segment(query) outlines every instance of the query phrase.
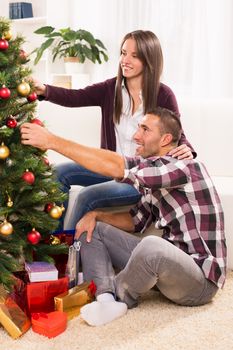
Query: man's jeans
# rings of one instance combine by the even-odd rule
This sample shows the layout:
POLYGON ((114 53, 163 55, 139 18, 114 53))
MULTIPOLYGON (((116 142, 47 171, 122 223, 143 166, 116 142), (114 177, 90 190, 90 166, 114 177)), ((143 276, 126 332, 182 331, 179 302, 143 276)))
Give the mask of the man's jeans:
MULTIPOLYGON (((133 186, 123 183, 118 183, 110 178, 90 171, 74 162, 68 162, 56 166, 57 179, 61 184, 61 188, 63 192, 68 193, 72 185, 78 185, 86 187, 79 192, 72 209, 70 219, 66 228, 67 229, 74 229, 77 222, 88 212, 97 208, 111 207, 136 204, 140 200, 141 196, 137 190, 133 186)), ((63 229, 63 218, 61 220, 59 229, 63 229)), ((63 204, 67 210, 68 205, 68 201, 63 204)))
POLYGON ((129 308, 136 306, 139 297, 156 285, 162 294, 172 301, 182 305, 190 305, 188 306, 201 305, 210 302, 218 289, 216 285, 206 279, 201 269, 190 256, 169 242, 162 238, 154 236, 148 236, 142 239, 118 229, 110 225, 99 222, 96 226, 91 243, 86 243, 86 233, 81 235, 81 256, 84 278, 86 280, 94 280, 97 287, 97 295, 107 292, 113 293, 120 300, 126 303, 129 308), (115 275, 115 269, 120 270, 119 274, 115 275))

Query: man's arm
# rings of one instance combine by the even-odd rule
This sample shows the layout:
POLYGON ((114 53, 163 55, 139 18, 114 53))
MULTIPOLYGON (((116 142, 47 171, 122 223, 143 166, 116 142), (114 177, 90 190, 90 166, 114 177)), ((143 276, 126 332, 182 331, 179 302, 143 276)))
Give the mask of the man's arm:
POLYGON ((107 176, 115 178, 123 178, 125 165, 124 162, 124 158, 112 151, 94 148, 89 147, 81 145, 72 141, 67 140, 51 133, 45 128, 35 124, 30 123, 26 123, 21 126, 21 130, 22 142, 25 145, 30 145, 42 149, 48 149, 53 150, 73 160, 89 170, 107 176))
POLYGON ((114 212, 95 211, 96 219, 98 221, 100 221, 111 225, 125 231, 129 232, 133 232, 134 230, 134 223, 132 217, 129 213, 130 212, 118 212, 112 213, 114 212))
POLYGON ((87 242, 90 242, 92 237, 93 231, 96 225, 97 220, 98 221, 103 222, 125 231, 128 232, 133 232, 134 230, 134 224, 132 216, 127 212, 115 213, 100 211, 93 211, 86 213, 82 219, 78 222, 76 226, 75 239, 79 239, 79 237, 83 234, 81 233, 87 232, 87 242))

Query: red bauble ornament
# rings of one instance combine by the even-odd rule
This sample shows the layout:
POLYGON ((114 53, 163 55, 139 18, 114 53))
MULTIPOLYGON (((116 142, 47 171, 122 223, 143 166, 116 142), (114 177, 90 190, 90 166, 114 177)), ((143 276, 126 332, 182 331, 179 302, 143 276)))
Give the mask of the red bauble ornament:
POLYGON ((34 183, 35 179, 35 177, 33 173, 27 170, 26 170, 22 176, 22 179, 26 182, 31 185, 34 183))
POLYGON ((43 157, 43 161, 46 166, 49 166, 50 164, 49 159, 45 157, 43 157))
POLYGON ((4 39, 0 39, 0 50, 7 50, 9 46, 8 41, 4 39))
POLYGON ((32 231, 30 231, 27 235, 27 239, 30 243, 34 245, 38 244, 41 238, 41 234, 33 228, 32 231))
POLYGON ((37 100, 37 94, 34 92, 29 95, 27 97, 28 102, 33 102, 37 100))
POLYGON ((34 124, 41 125, 39 126, 44 126, 43 122, 37 118, 33 119, 30 121, 30 122, 34 124))
POLYGON ((4 99, 8 99, 10 97, 11 93, 11 92, 8 88, 3 85, 2 89, 1 87, 0 90, 0 98, 4 99))
POLYGON ((15 118, 11 117, 7 118, 7 119, 6 123, 7 127, 11 128, 15 128, 17 126, 17 122, 15 118))
POLYGON ((21 49, 19 53, 19 59, 21 63, 26 63, 27 59, 27 55, 25 51, 21 49))
POLYGON ((44 211, 48 213, 49 213, 52 208, 54 207, 54 203, 47 203, 45 206, 44 211))

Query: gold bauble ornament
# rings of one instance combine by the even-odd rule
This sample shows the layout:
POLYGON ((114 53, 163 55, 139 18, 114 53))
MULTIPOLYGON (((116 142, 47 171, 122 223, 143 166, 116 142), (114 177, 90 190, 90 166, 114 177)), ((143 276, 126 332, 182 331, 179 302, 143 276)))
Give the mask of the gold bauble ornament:
POLYGON ((60 245, 61 243, 60 239, 57 237, 53 235, 52 236, 51 234, 50 239, 49 241, 50 245, 60 245))
POLYGON ((17 90, 18 94, 24 97, 25 97, 29 95, 31 88, 30 90, 30 85, 26 82, 22 81, 24 82, 20 83, 17 87, 17 90))
POLYGON ((3 39, 4 39, 8 41, 12 38, 12 34, 11 30, 9 30, 3 33, 3 39))
POLYGON ((56 205, 49 211, 49 214, 52 218, 57 219, 59 219, 62 215, 63 211, 63 207, 60 207, 56 205))
POLYGON ((0 159, 5 159, 9 156, 10 152, 9 148, 3 144, 5 143, 3 141, 0 147, 0 159))
POLYGON ((13 206, 13 202, 9 196, 7 203, 7 207, 12 207, 13 206))
POLYGON ((13 227, 11 223, 9 222, 6 221, 8 220, 4 220, 3 223, 0 224, 0 233, 3 235, 8 235, 12 234, 13 230, 13 227))

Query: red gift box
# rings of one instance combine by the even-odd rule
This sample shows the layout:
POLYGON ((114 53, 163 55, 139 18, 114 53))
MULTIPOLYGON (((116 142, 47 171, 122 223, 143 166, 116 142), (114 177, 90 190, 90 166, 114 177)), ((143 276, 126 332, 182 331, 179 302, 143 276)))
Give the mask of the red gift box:
POLYGON ((75 230, 65 230, 61 232, 55 232, 54 231, 53 236, 58 237, 61 243, 65 243, 69 245, 72 245, 74 241, 74 238, 75 230))
POLYGON ((48 338, 52 338, 58 335, 64 331, 66 331, 65 330, 67 326, 67 317, 66 313, 59 311, 53 311, 55 312, 47 313, 38 313, 32 314, 32 328, 34 332, 41 334, 48 337, 48 338))
POLYGON ((27 305, 29 313, 48 312, 54 311, 54 297, 68 290, 68 277, 64 277, 54 281, 36 282, 27 284, 27 305))
MULTIPOLYGON (((51 256, 54 260, 55 265, 59 272, 59 277, 62 277, 66 275, 66 267, 68 259, 68 254, 60 254, 56 255, 53 255, 51 256)), ((75 230, 67 230, 60 232, 56 232, 51 235, 51 237, 55 237, 59 239, 60 241, 60 243, 65 243, 69 246, 73 244, 74 238, 75 230)))
POLYGON ((28 314, 27 306, 26 289, 26 285, 29 281, 27 273, 24 271, 19 271, 14 273, 15 281, 15 283, 13 289, 10 294, 10 296, 23 311, 28 314))

